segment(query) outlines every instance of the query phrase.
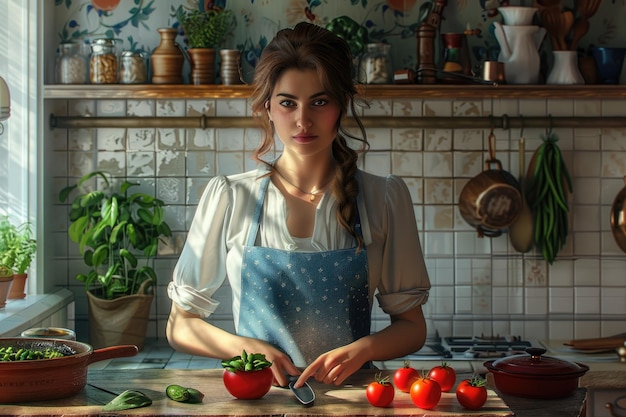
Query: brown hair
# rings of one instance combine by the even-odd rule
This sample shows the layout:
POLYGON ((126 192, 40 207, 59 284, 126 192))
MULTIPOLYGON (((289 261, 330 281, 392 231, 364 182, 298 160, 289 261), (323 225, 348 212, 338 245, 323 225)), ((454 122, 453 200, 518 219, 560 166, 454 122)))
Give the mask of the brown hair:
POLYGON ((338 222, 357 240, 359 249, 363 246, 362 238, 355 233, 354 222, 356 211, 356 197, 360 189, 356 178, 358 156, 369 148, 364 127, 359 118, 355 106, 358 100, 357 93, 353 80, 353 62, 349 47, 345 41, 322 27, 302 21, 292 29, 281 29, 274 38, 264 49, 255 70, 251 103, 253 114, 263 131, 263 139, 253 154, 253 159, 270 166, 262 157, 274 148, 274 131, 266 111, 266 104, 270 99, 275 83, 286 69, 312 69, 316 71, 325 91, 340 106, 341 112, 337 122, 337 136, 333 143, 333 156, 336 162, 335 177, 333 183, 332 192, 340 207, 337 213, 338 222), (341 119, 347 115, 348 106, 360 130, 361 138, 351 134, 341 126, 341 119), (354 149, 348 145, 348 138, 361 144, 359 148, 354 149))

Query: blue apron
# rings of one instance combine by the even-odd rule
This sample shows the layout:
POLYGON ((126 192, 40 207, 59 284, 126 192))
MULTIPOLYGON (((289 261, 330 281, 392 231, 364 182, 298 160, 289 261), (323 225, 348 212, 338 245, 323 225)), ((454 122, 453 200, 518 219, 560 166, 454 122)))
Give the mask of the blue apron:
MULTIPOLYGON (((343 346, 369 334, 371 323, 369 301, 367 258, 365 248, 356 254, 356 246, 352 248, 319 252, 296 252, 255 246, 262 209, 270 178, 266 176, 261 183, 261 188, 247 242, 243 252, 241 276, 241 304, 238 327, 238 334, 267 341, 290 356, 296 366, 305 367, 321 354, 338 347, 343 346)), ((361 227, 357 210, 355 230, 361 236, 361 227)))

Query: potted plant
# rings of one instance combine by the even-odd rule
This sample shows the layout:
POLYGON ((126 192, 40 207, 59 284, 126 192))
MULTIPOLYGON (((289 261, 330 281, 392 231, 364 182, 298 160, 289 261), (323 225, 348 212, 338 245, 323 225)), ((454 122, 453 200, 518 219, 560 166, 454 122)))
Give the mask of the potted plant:
POLYGON ((95 171, 81 177, 76 184, 63 188, 58 196, 61 202, 66 202, 76 190, 69 215, 70 221, 68 233, 71 240, 79 245, 79 250, 87 270, 77 275, 76 279, 84 283, 88 300, 90 341, 93 346, 100 347, 122 344, 135 344, 142 350, 146 333, 153 292, 157 277, 150 261, 157 255, 159 242, 171 237, 171 231, 164 219, 164 201, 142 192, 130 193, 129 189, 140 184, 123 180, 116 188, 109 173, 101 171, 95 171), (100 190, 89 187, 94 177, 102 181, 103 186, 100 190))
POLYGON ((236 19, 233 10, 217 7, 210 2, 204 9, 185 10, 182 6, 177 9, 176 15, 184 35, 191 66, 190 80, 191 84, 212 84, 215 79, 215 63, 216 49, 222 46, 227 38, 233 31, 236 26, 236 19))
POLYGON ((5 282, 8 278, 9 272, 12 272, 12 282, 9 293, 7 295, 7 299, 21 299, 26 297, 24 290, 27 277, 27 271, 33 260, 37 250, 37 244, 32 231, 31 224, 27 222, 17 225, 13 224, 7 215, 0 219, 0 265, 6 266, 5 277, 5 282))

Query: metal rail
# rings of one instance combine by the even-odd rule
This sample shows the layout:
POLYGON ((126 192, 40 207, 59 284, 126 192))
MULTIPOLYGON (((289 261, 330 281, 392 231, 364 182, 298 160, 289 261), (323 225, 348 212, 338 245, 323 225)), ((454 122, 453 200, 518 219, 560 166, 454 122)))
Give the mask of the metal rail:
MULTIPOLYGON (((615 128, 626 127, 626 117, 562 117, 542 116, 532 117, 520 116, 510 117, 505 114, 500 116, 465 117, 448 116, 438 117, 427 116, 409 117, 375 116, 365 116, 360 119, 365 127, 376 128, 473 129, 482 129, 497 128, 501 129, 524 128, 615 128)), ((245 128, 258 127, 252 117, 220 117, 198 116, 176 117, 101 117, 79 116, 58 116, 51 113, 50 120, 50 128, 57 128, 196 128, 200 129, 215 128, 245 128)), ((345 126, 352 127, 357 126, 353 118, 346 118, 345 126)))

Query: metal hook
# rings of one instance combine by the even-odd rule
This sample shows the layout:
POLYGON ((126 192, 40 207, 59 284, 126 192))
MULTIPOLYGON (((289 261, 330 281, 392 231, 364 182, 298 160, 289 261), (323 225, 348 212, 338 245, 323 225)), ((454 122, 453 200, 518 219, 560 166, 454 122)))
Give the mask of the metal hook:
POLYGON ((549 122, 548 121, 548 126, 546 129, 546 136, 549 137, 552 135, 553 124, 553 120, 551 114, 548 114, 548 118, 549 122))

